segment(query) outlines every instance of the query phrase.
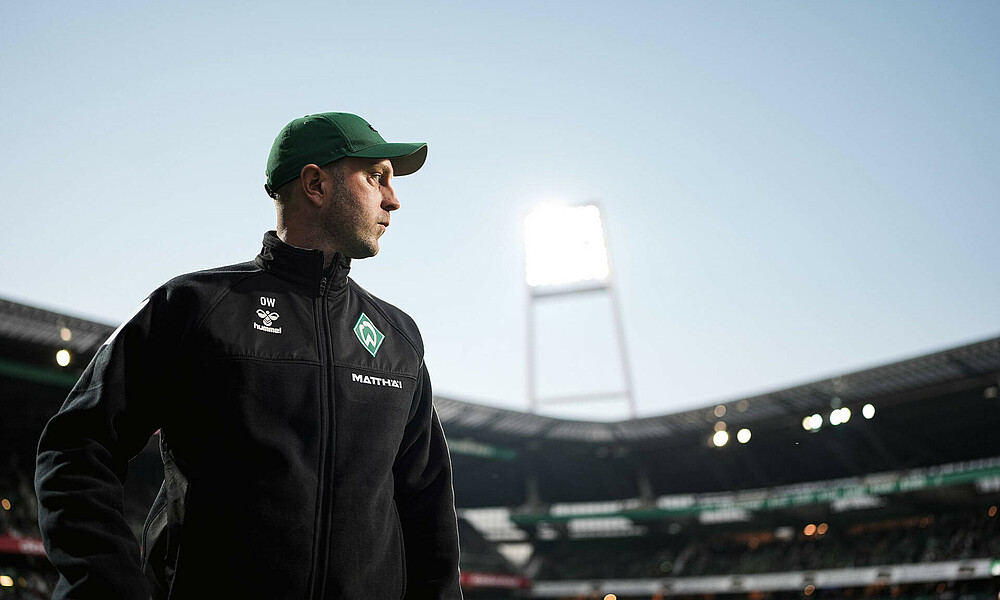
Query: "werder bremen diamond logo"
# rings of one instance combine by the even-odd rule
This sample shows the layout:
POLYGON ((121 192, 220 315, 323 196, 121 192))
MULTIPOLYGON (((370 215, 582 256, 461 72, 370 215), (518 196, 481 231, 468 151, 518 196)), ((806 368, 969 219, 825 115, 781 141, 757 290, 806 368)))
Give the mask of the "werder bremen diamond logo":
POLYGON ((370 353, 374 357, 378 351, 385 337, 374 325, 366 314, 362 313, 353 329, 358 339, 361 343, 370 353))

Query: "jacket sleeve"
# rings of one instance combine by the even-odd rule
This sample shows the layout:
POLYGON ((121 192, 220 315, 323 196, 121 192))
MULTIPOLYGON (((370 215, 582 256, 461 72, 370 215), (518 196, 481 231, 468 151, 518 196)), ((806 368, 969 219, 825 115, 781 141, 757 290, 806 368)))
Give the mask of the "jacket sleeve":
POLYGON ((407 600, 461 600, 462 594, 459 584, 459 541, 450 456, 442 426, 433 405, 431 385, 426 366, 422 365, 416 387, 416 392, 408 424, 394 465, 395 497, 403 532, 407 571, 407 600))
POLYGON ((48 422, 39 440, 35 479, 39 511, 39 524, 48 557, 60 574, 53 598, 89 598, 144 599, 150 596, 140 566, 139 547, 125 519, 123 486, 129 460, 139 452, 159 426, 160 407, 168 389, 173 323, 168 323, 165 296, 161 288, 143 302, 135 315, 120 327, 99 350, 57 414, 48 422))

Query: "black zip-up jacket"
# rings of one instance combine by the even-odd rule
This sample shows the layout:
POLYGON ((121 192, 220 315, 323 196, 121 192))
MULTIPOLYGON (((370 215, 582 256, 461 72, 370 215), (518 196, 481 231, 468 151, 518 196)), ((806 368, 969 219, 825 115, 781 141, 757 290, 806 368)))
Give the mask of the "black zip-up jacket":
POLYGON ((61 574, 55 598, 105 599, 189 598, 390 599, 460 599, 458 537, 449 453, 435 409, 418 328, 404 312, 372 296, 347 277, 351 261, 338 255, 326 269, 322 252, 288 246, 269 231, 255 261, 177 277, 153 292, 130 319, 103 346, 40 437, 36 476, 41 530, 49 558, 61 574), (123 516, 123 486, 129 461, 158 429, 166 477, 144 527, 141 551, 123 516))

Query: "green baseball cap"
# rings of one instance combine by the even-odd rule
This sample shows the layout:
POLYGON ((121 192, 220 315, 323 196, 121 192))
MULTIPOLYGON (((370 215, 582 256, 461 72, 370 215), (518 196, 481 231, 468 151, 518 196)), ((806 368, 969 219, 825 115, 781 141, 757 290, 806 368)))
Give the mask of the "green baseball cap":
POLYGON ((354 114, 337 112, 325 112, 306 116, 293 120, 283 128, 275 139, 267 161, 265 190, 270 194, 280 186, 300 176, 301 169, 308 164, 324 165, 344 157, 356 157, 388 159, 392 162, 394 176, 408 175, 418 170, 425 162, 427 151, 427 143, 389 143, 364 119, 354 114))

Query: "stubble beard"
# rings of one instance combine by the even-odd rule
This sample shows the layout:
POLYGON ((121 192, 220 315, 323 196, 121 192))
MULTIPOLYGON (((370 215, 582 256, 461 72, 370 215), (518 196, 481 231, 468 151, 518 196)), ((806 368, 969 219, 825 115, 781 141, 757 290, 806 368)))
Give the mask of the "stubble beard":
POLYGON ((377 230, 372 230, 378 226, 371 226, 366 216, 357 204, 353 202, 341 180, 340 185, 334 185, 334 196, 331 203, 331 209, 324 218, 323 229, 345 256, 352 259, 362 259, 377 255, 379 251, 379 234, 377 230))

